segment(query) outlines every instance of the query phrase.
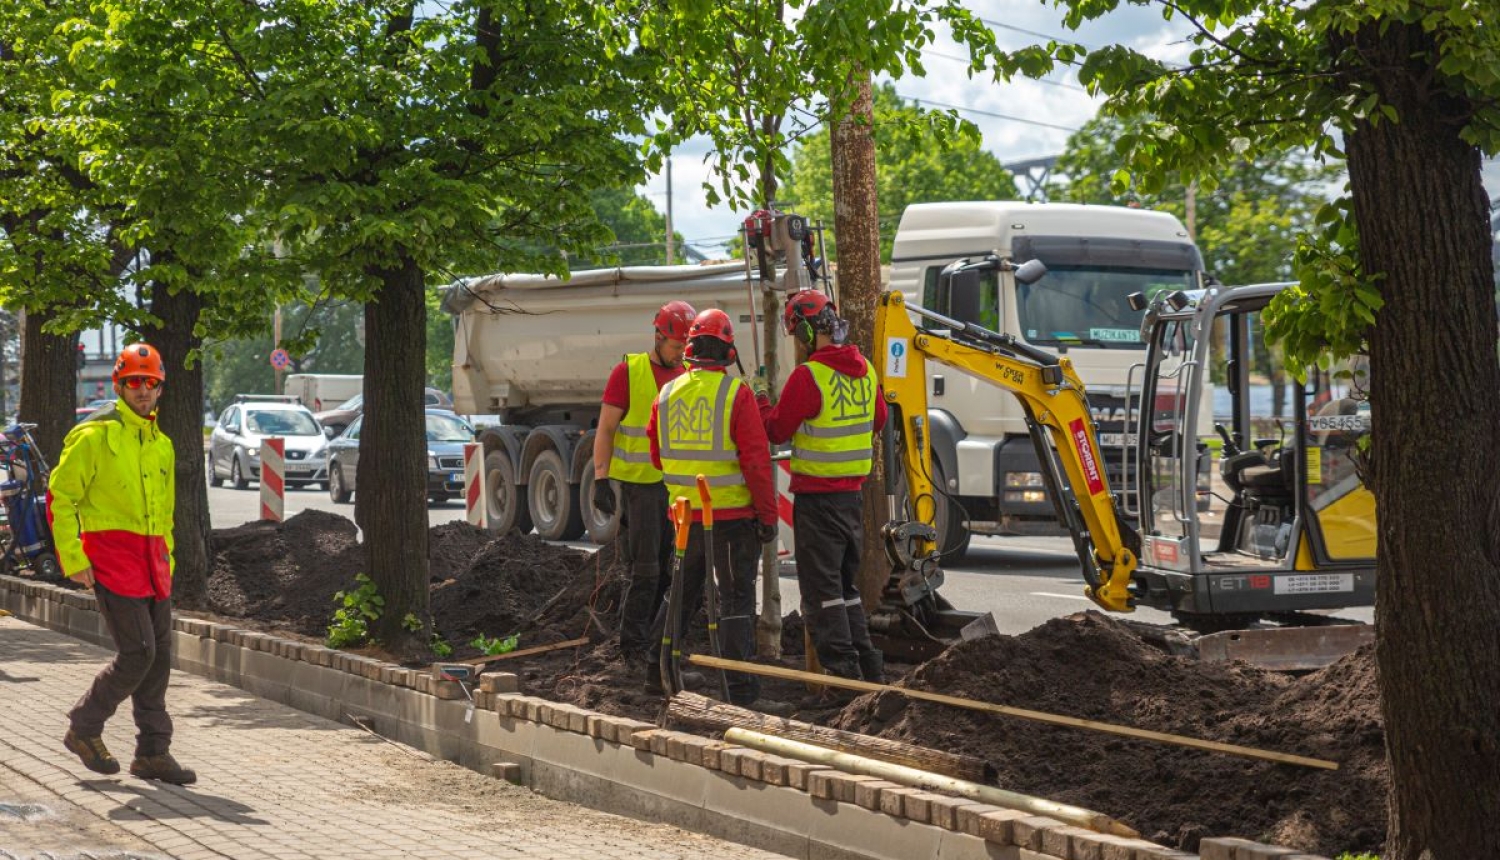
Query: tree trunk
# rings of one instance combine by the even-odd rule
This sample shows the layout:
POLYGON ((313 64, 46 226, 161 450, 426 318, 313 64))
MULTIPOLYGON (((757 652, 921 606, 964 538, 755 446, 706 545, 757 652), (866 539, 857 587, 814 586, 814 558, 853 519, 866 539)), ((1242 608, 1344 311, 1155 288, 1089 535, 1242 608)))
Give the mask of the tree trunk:
POLYGON ((1427 62, 1435 53, 1431 38, 1412 25, 1382 20, 1350 36, 1385 104, 1395 106, 1401 121, 1359 124, 1347 138, 1351 184, 1363 271, 1378 276, 1385 303, 1371 332, 1372 472, 1379 532, 1376 626, 1386 743, 1392 769, 1387 860, 1448 860, 1500 856, 1500 830, 1491 821, 1500 804, 1500 486, 1494 479, 1500 472, 1500 378, 1487 199, 1480 181, 1480 153, 1458 135, 1474 106, 1465 99, 1437 88, 1443 79, 1427 62))
MULTIPOLYGON (((872 340, 875 311, 881 287, 879 227, 871 81, 867 72, 852 73, 848 84, 858 91, 849 115, 835 122, 831 141, 835 228, 838 244, 839 311, 850 322, 850 338, 868 356, 872 355, 872 340)), ((885 520, 881 438, 875 435, 872 471, 864 486, 865 515, 863 562, 857 583, 867 610, 878 604, 889 577, 880 532, 885 520)))
MULTIPOLYGON (((778 659, 781 655, 782 619, 784 611, 780 588, 780 563, 776 541, 763 547, 761 562, 761 607, 756 628, 757 654, 765 659, 778 659)), ((761 285, 762 305, 761 370, 770 386, 770 393, 773 398, 778 396, 780 327, 781 296, 763 282, 756 281, 761 285)), ((775 196, 778 184, 773 161, 767 158, 761 166, 761 200, 767 208, 775 196)), ((748 260, 751 251, 746 242, 745 252, 748 260)), ((747 265, 747 271, 755 271, 755 267, 747 265)))
POLYGON ((16 420, 37 424, 33 433, 41 453, 49 464, 55 466, 62 449, 64 438, 75 422, 74 410, 78 406, 77 387, 77 334, 55 335, 44 332, 42 327, 56 316, 49 310, 31 311, 24 311, 21 350, 20 394, 16 420))
POLYGON ((368 573, 384 600, 382 616, 372 624, 371 636, 399 658, 423 655, 431 628, 429 606, 428 518, 426 503, 427 457, 424 396, 426 334, 423 272, 414 260, 404 256, 396 265, 371 272, 382 283, 378 294, 365 308, 366 336, 363 426, 358 450, 362 473, 356 489, 356 518, 362 527, 368 573), (409 615, 420 621, 420 630, 410 631, 404 622, 409 615))
POLYGON ((177 604, 186 608, 203 608, 206 595, 206 582, 212 557, 210 540, 211 524, 206 481, 206 461, 203 444, 203 414, 204 380, 201 360, 189 367, 187 360, 191 351, 201 346, 201 338, 193 333, 204 305, 201 295, 185 288, 173 295, 162 285, 154 285, 151 298, 151 313, 162 320, 162 326, 146 338, 162 355, 168 381, 158 407, 159 426, 174 443, 176 455, 176 494, 173 596, 177 604))

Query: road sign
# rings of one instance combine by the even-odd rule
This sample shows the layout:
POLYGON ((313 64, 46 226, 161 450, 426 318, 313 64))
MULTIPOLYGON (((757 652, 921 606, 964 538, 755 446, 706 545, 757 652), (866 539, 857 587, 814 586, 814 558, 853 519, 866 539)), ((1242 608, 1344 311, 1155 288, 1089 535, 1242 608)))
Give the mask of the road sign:
POLYGON ((273 367, 278 370, 285 370, 291 365, 291 358, 289 354, 286 350, 278 348, 272 351, 270 358, 270 362, 273 367))

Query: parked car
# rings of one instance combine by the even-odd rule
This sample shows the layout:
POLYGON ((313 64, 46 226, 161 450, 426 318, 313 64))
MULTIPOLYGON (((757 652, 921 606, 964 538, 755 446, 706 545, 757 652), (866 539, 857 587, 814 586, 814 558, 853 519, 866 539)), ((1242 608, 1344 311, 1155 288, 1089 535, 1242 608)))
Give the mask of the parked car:
MULTIPOLYGON (((341 433, 357 418, 362 415, 363 405, 363 393, 353 396, 333 408, 315 413, 315 417, 327 427, 333 428, 336 434, 341 433)), ((452 402, 448 395, 436 388, 425 387, 424 404, 427 408, 451 410, 452 402)))
POLYGON ((211 486, 219 487, 227 480, 239 489, 246 489, 251 481, 260 481, 260 449, 266 437, 277 436, 285 440, 285 484, 292 489, 319 482, 326 490, 328 477, 327 468, 328 435, 309 409, 296 403, 268 401, 248 401, 232 404, 222 414, 209 437, 208 468, 211 486))
MULTIPOLYGON (((475 433, 473 426, 450 411, 439 409, 426 409, 426 426, 428 469, 427 494, 433 504, 442 504, 464 492, 464 472, 463 457, 464 445, 474 441, 475 433)), ((362 416, 353 421, 345 431, 330 442, 328 484, 331 499, 337 503, 349 503, 357 488, 359 461, 359 443, 363 420, 362 416)))

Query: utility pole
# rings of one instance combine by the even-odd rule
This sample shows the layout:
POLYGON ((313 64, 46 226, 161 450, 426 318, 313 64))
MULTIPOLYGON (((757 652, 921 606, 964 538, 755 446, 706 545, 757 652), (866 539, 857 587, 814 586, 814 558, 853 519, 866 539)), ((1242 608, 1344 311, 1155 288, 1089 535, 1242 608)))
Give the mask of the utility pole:
POLYGON ((672 162, 669 157, 666 161, 666 217, 665 221, 666 231, 666 265, 674 265, 674 255, 673 204, 672 181, 672 162))

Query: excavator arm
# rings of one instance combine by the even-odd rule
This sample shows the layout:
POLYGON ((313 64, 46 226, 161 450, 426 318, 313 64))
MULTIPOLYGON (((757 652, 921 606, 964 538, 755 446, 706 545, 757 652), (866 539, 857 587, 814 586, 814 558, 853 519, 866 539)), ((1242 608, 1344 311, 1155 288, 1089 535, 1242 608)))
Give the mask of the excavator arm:
POLYGON ((1062 521, 1072 534, 1083 568, 1087 596, 1107 611, 1130 612, 1134 602, 1129 589, 1138 561, 1140 536, 1122 519, 1109 485, 1084 387, 1067 356, 1056 356, 1005 335, 905 304, 903 294, 893 291, 880 296, 874 327, 875 362, 891 414, 886 427, 887 483, 892 521, 883 529, 894 589, 910 595, 914 584, 933 581, 940 550, 936 542, 936 493, 948 492, 932 484, 930 437, 928 431, 927 362, 932 361, 969 373, 1013 394, 1021 402, 1043 467, 1044 480, 1062 521), (911 521, 897 507, 893 470, 904 474, 911 521), (935 322, 940 328, 919 330, 911 321, 911 312, 935 322))

